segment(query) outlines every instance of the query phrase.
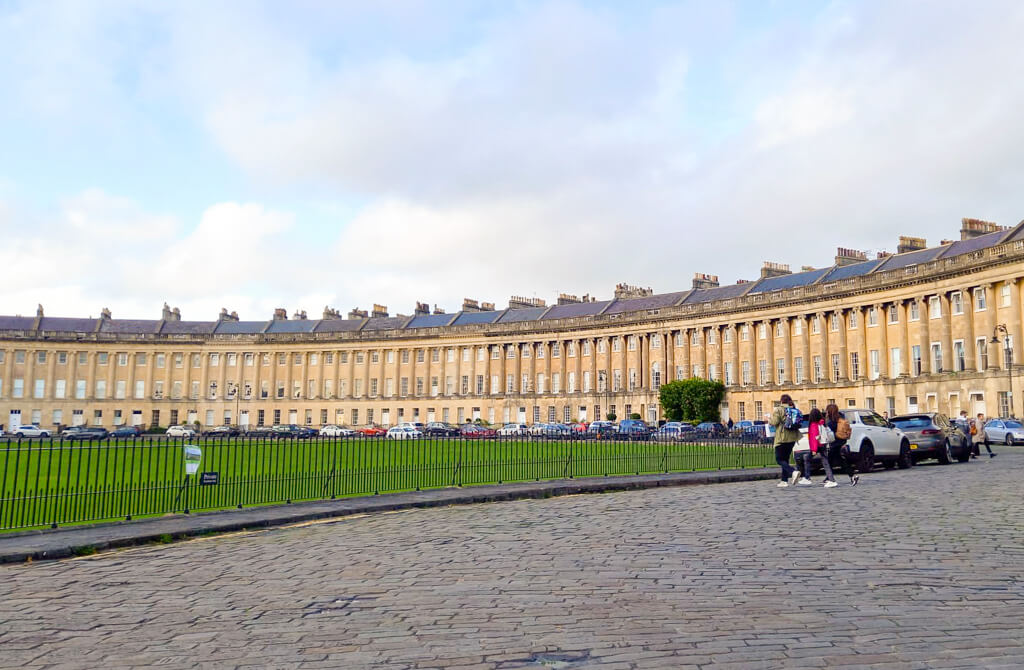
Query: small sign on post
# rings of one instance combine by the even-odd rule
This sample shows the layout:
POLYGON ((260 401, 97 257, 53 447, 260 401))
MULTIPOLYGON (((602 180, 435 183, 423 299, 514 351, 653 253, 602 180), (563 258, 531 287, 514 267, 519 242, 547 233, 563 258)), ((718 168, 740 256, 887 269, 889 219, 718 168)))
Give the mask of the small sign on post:
POLYGON ((195 475, 198 471, 201 461, 202 453, 200 448, 195 445, 184 445, 185 475, 195 475))
POLYGON ((204 472, 200 474, 199 482, 201 486, 214 485, 219 485, 219 472, 204 472))

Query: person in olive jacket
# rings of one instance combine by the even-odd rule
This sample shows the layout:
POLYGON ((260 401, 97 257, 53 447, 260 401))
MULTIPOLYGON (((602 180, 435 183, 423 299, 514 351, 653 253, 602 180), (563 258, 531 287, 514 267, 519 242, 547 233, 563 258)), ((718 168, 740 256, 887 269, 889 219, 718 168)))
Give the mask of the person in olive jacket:
POLYGON ((781 469, 781 480, 777 486, 782 489, 795 483, 801 474, 789 463, 795 443, 800 439, 801 435, 799 429, 789 429, 785 428, 786 409, 795 406, 789 394, 783 394, 768 423, 776 428, 774 442, 775 458, 781 469))

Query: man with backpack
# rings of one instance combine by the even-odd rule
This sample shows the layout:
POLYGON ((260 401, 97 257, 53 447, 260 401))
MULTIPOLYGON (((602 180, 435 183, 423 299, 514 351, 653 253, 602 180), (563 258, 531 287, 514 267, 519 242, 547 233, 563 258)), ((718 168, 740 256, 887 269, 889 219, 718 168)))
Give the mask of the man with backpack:
POLYGON ((801 474, 789 463, 795 443, 800 439, 801 435, 799 428, 803 418, 788 394, 783 394, 768 423, 776 428, 774 442, 775 458, 781 469, 781 479, 777 486, 781 489, 796 484, 801 474))

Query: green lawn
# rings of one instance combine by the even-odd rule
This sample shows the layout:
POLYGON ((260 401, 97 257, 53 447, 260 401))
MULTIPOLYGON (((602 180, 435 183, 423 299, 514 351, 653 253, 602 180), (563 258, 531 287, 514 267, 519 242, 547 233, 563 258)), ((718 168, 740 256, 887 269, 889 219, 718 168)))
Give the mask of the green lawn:
POLYGON ((382 439, 255 440, 251 439, 200 439, 186 441, 202 448, 201 472, 218 472, 219 485, 200 486, 195 477, 185 480, 182 440, 122 440, 99 443, 62 443, 48 440, 0 443, 0 530, 7 530, 156 515, 191 510, 204 510, 463 485, 642 473, 766 467, 775 463, 770 447, 752 445, 593 441, 427 439, 416 441, 386 441, 382 439))

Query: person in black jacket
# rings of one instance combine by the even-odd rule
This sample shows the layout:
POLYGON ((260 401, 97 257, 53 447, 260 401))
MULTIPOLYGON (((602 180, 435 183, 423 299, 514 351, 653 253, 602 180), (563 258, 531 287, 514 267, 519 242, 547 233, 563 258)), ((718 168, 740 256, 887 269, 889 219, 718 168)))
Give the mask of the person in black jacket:
POLYGON ((847 439, 838 437, 838 424, 841 417, 837 404, 831 403, 826 406, 825 413, 825 423, 837 438, 828 445, 826 452, 822 454, 822 458, 835 459, 830 462, 839 464, 843 473, 849 476, 851 485, 856 485, 859 481, 859 475, 856 474, 854 462, 850 455, 849 449, 845 448, 847 444, 847 439))

